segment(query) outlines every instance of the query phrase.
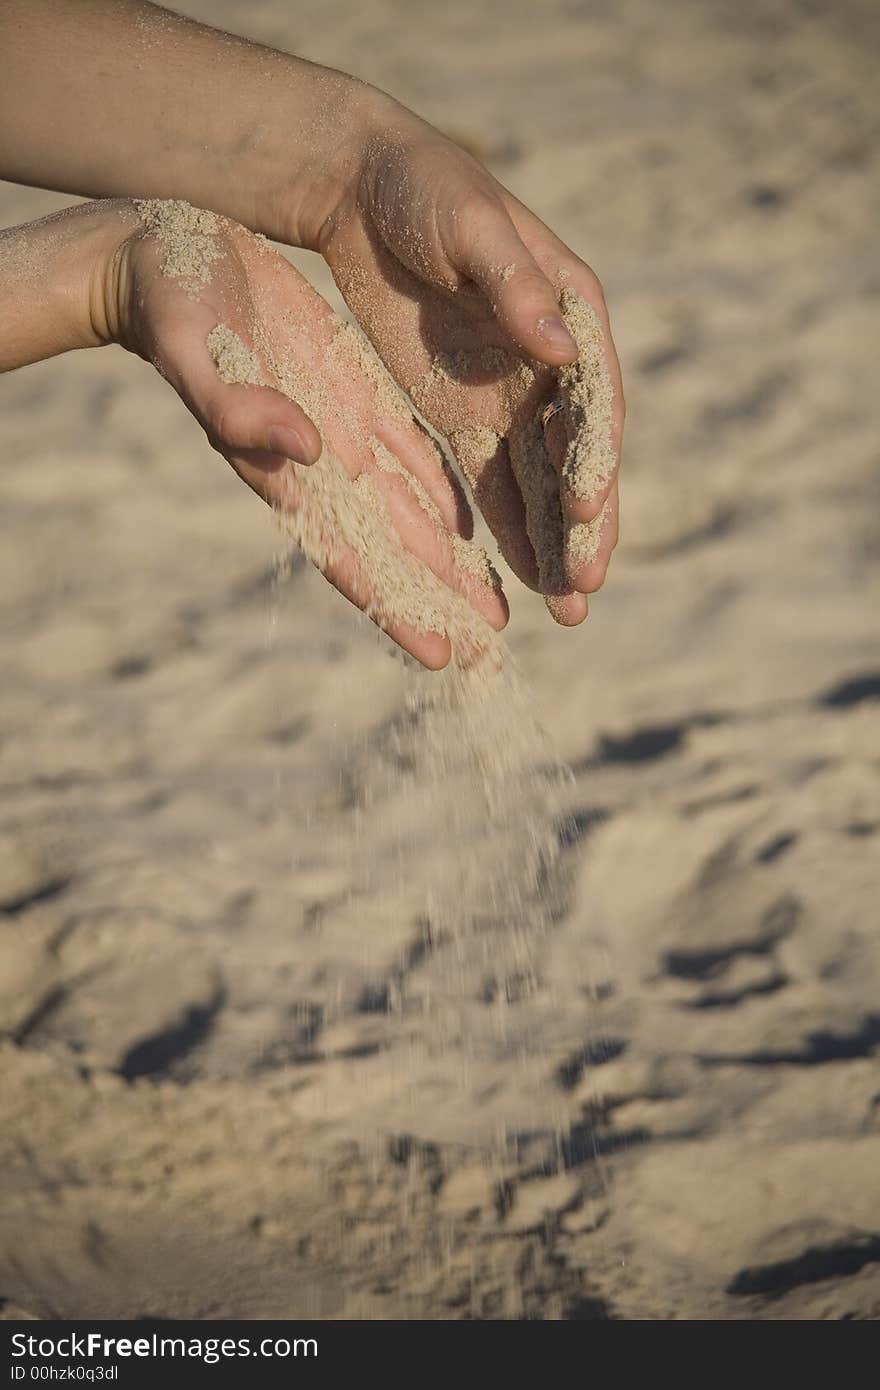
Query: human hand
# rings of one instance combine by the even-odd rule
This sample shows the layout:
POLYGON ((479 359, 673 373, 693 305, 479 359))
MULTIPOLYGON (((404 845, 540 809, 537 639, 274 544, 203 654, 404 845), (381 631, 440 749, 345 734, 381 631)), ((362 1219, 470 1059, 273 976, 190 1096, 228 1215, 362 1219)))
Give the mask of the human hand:
MULTIPOLYGON (((574 447, 579 413, 565 409, 547 426, 547 458, 534 428, 558 393, 552 370, 574 359, 573 349, 558 325, 558 300, 565 284, 593 306, 602 325, 614 415, 610 450, 619 451, 623 399, 600 288, 593 273, 468 154, 390 98, 352 77, 218 32, 136 0, 94 0, 84 27, 80 4, 55 0, 11 0, 0 12, 0 37, 13 54, 1 104, 5 137, 0 164, 6 178, 93 195, 143 194, 184 197, 283 241, 323 251, 346 297, 392 371, 433 424, 449 436, 474 484, 475 495, 510 561, 524 580, 551 592, 554 616, 575 623, 587 612, 583 595, 601 583, 616 533, 617 492, 612 468, 600 470, 593 497, 564 481, 553 500, 553 470, 574 447), (534 556, 535 499, 559 536, 558 555, 534 556), (595 521, 588 548, 571 543, 571 524, 595 521), (98 104, 86 99, 97 88, 103 95, 98 104), (522 491, 535 493, 524 509, 522 491)), ((67 335, 65 304, 42 322, 41 343, 48 348, 67 335)), ((316 441, 302 419, 307 454, 316 441)))
POLYGON ((512 569, 525 583, 552 595, 547 603, 558 622, 577 625, 587 614, 586 596, 601 586, 618 536, 618 472, 624 408, 620 373, 601 287, 594 273, 466 152, 391 101, 365 140, 359 169, 314 237, 349 305, 389 369, 428 421, 447 436, 471 482, 476 500, 512 569), (562 469, 575 426, 572 411, 549 409, 560 395, 558 372, 578 354, 560 314, 559 300, 565 289, 583 297, 599 319, 611 398, 610 443, 614 466, 601 472, 592 496, 573 490, 562 469), (543 441, 558 478, 560 557, 536 556, 523 494, 529 486, 529 450, 522 442, 534 434, 534 422, 549 415, 543 441), (592 523, 589 544, 579 523, 592 523))
POLYGON ((470 515, 458 485, 446 475, 435 447, 368 351, 294 268, 264 241, 229 221, 179 203, 146 203, 112 256, 112 269, 105 274, 107 334, 155 364, 205 430, 210 441, 248 485, 276 509, 298 519, 293 534, 319 537, 309 552, 329 580, 355 604, 370 614, 402 647, 431 669, 445 665, 450 655, 449 637, 399 615, 381 589, 384 576, 376 554, 362 552, 343 535, 327 535, 329 520, 320 516, 321 500, 309 482, 326 463, 299 470, 289 465, 289 458, 311 465, 323 449, 341 463, 349 481, 366 477, 375 485, 402 547, 460 595, 497 630, 505 625, 508 609, 498 589, 461 561, 461 538, 469 533, 470 515), (407 479, 417 479, 424 491, 419 497, 407 479))

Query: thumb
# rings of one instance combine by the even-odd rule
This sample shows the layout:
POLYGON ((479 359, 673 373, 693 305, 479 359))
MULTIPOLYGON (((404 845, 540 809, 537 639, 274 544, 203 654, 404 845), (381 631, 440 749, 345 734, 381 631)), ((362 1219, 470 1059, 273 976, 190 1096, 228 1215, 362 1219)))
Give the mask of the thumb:
POLYGON ((213 446, 224 453, 247 453, 255 465, 274 472, 290 458, 302 464, 313 464, 321 455, 322 443, 317 428, 301 408, 267 383, 268 374, 254 348, 226 325, 214 323, 206 333, 203 324, 188 323, 163 345, 161 359, 155 363, 202 426, 213 446))
POLYGON ((561 316, 556 290, 526 247, 501 199, 488 192, 475 195, 461 208, 448 238, 447 253, 455 268, 472 280, 486 295, 499 322, 511 338, 533 358, 554 367, 577 359, 577 347, 561 316))

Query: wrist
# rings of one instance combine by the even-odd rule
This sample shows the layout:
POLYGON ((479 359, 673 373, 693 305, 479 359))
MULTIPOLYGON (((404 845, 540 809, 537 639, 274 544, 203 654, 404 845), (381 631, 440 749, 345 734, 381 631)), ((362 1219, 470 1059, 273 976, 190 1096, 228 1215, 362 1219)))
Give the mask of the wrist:
POLYGON ((283 106, 274 126, 273 142, 276 148, 257 195, 257 228, 274 240, 320 252, 327 230, 347 200, 355 196, 365 161, 377 135, 409 112, 387 94, 342 72, 315 68, 309 80, 315 84, 309 121, 302 127, 302 76, 298 74, 297 87, 292 89, 297 119, 285 115, 283 106), (302 158, 293 159, 293 131, 304 148, 302 158))
POLYGON ((133 234, 139 226, 140 220, 132 202, 128 200, 113 200, 94 204, 89 208, 79 245, 79 274, 77 278, 80 320, 84 337, 88 339, 80 346, 100 346, 115 342, 128 347, 128 302, 130 282, 128 256, 133 234))
POLYGON ((0 351, 0 370, 7 370, 78 348, 98 346, 115 338, 115 321, 108 287, 117 250, 129 232, 134 220, 129 204, 85 204, 0 234, 0 314, 5 326, 0 351))
POLYGON ((47 293, 53 300, 59 335, 68 349, 102 346, 118 339, 120 324, 118 282, 121 253, 138 219, 132 204, 124 199, 81 204, 41 223, 47 230, 44 281, 47 293))

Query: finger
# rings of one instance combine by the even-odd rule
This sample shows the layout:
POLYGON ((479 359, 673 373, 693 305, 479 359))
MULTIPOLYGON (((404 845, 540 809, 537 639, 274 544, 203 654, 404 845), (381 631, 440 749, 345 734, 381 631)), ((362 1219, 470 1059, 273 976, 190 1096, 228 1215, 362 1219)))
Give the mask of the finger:
MULTIPOLYGON (((272 387, 224 380, 207 345, 208 333, 204 331, 203 318, 210 318, 210 311, 205 308, 163 341, 161 370, 202 426, 212 443, 223 451, 258 451, 266 455, 264 466, 269 469, 278 468, 278 459, 292 458, 303 464, 313 464, 320 456, 322 444, 317 428, 301 408, 272 387)), ((251 368, 257 381, 262 369, 256 354, 252 353, 251 368)), ((243 343, 244 352, 252 351, 243 343)))
POLYGON ((571 593, 562 595, 545 595, 545 604, 552 617, 559 625, 568 627, 577 626, 585 620, 588 614, 588 605, 586 597, 580 593, 571 593))
POLYGON ((323 360, 312 367, 324 375, 333 397, 346 405, 333 430, 335 451, 342 458, 352 478, 369 465, 370 442, 377 438, 423 487, 441 514, 445 525, 461 534, 472 535, 472 517, 460 485, 446 462, 437 443, 415 416, 409 403, 397 387, 359 326, 331 319, 326 324, 332 331, 323 360), (363 441, 360 448, 355 447, 351 426, 352 412, 358 413, 360 428, 354 432, 363 441), (348 450, 344 442, 347 433, 348 450))
MULTIPOLYGON (((429 670, 440 670, 449 663, 452 645, 444 634, 433 632, 421 632, 410 624, 386 616, 379 601, 363 571, 363 561, 355 557, 349 548, 341 547, 339 552, 320 568, 323 575, 341 594, 362 611, 395 642, 429 670)), ((245 455, 225 454, 242 480, 267 503, 282 512, 293 513, 308 503, 291 468, 271 475, 245 455)))
POLYGON ((476 546, 453 546, 452 537, 442 529, 438 514, 433 519, 419 501, 405 477, 376 468, 371 473, 384 498, 391 522, 407 550, 429 568, 450 588, 462 594, 496 631, 503 630, 509 618, 509 609, 500 587, 493 586, 487 566, 481 573, 479 564, 480 552, 476 546))
POLYGON ((610 477, 587 499, 578 498, 565 484, 563 478, 563 465, 568 444, 574 440, 569 417, 565 410, 557 410, 548 419, 544 427, 544 438, 548 456, 551 460, 560 479, 560 496, 564 513, 571 524, 589 523, 598 518, 615 485, 619 463, 619 433, 617 439, 618 452, 614 455, 618 461, 610 477))
POLYGON ((486 295, 500 324, 507 334, 532 357, 549 365, 559 365, 576 360, 577 347, 560 313, 557 290, 526 247, 501 199, 490 193, 481 193, 471 198, 450 221, 444 240, 446 253, 456 269, 470 278, 486 295))
POLYGON ((268 478, 285 470, 289 461, 287 455, 273 454, 265 450, 231 450, 222 441, 211 439, 212 447, 226 459, 243 478, 244 467, 262 477, 268 478))
POLYGON ((614 486, 615 477, 612 477, 606 484, 601 487, 588 499, 580 499, 573 495, 568 489, 564 489, 562 494, 564 510, 572 522, 581 523, 588 523, 597 519, 610 496, 614 486))
POLYGON ((594 552, 585 559, 578 543, 578 527, 570 528, 566 543, 566 571, 571 577, 574 588, 584 595, 598 591, 604 582, 611 556, 617 544, 619 532, 619 489, 616 479, 611 487, 607 500, 599 517, 590 524, 591 532, 598 528, 594 551, 592 545, 586 548, 594 552))
MULTIPOLYGON (((607 307, 601 285, 589 267, 569 253, 569 259, 564 283, 584 298, 593 308, 601 328, 601 350, 611 390, 610 441, 613 466, 589 497, 579 496, 565 486, 562 492, 564 510, 573 522, 590 522, 598 516, 611 493, 620 464, 625 413, 625 403, 620 365, 612 334, 607 307)), ((583 367, 582 361, 577 370, 583 367)))
POLYGON ((525 509, 521 493, 512 471, 506 442, 498 437, 492 453, 487 456, 469 457, 472 448, 468 431, 452 432, 450 442, 457 457, 468 460, 463 467, 471 487, 476 504, 497 542, 502 555, 514 574, 529 588, 539 591, 540 583, 537 560, 527 532, 525 509))
POLYGON ((447 464, 439 447, 423 427, 413 418, 406 420, 402 418, 380 419, 377 423, 376 432, 379 439, 421 485, 436 506, 444 524, 449 528, 468 539, 473 536, 473 517, 461 484, 447 464))
POLYGON ((363 575, 359 564, 349 551, 345 550, 322 570, 324 576, 339 592, 364 613, 399 646, 429 670, 437 671, 443 669, 450 661, 452 650, 448 637, 434 632, 420 632, 409 624, 383 616, 376 603, 373 593, 363 575))
MULTIPOLYGON (((625 406, 621 373, 602 285, 592 269, 577 256, 518 200, 503 189, 503 198, 513 223, 541 270, 552 283, 561 297, 566 288, 573 290, 591 306, 598 319, 602 336, 602 351, 611 387, 610 441, 616 466, 599 480, 592 496, 574 495, 568 487, 563 488, 563 506, 570 520, 577 522, 591 521, 599 514, 610 492, 614 475, 620 462, 625 406)), ((555 461, 560 466, 564 448, 560 450, 550 449, 555 461)))

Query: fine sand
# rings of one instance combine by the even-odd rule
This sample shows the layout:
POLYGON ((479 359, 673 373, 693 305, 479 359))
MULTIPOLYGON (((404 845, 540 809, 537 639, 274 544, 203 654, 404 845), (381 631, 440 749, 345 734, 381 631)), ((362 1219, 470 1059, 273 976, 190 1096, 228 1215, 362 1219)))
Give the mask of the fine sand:
MULTIPOLYGON (((506 570, 512 658, 483 700, 449 701, 449 679, 415 672, 302 560, 282 552, 273 516, 230 472, 154 370, 116 349, 72 356, 0 379, 0 780, 0 1295, 3 1316, 870 1318, 880 1316, 880 866, 880 492, 877 468, 878 19, 868 0, 824 8, 795 0, 589 3, 449 5, 418 14, 399 0, 289 6, 278 0, 187 0, 187 12, 355 72, 393 91, 471 148, 601 273, 611 308, 629 402, 621 545, 585 627, 565 632, 506 570)), ((43 215, 65 199, 0 185, 0 223, 43 215)), ((220 333, 213 345, 220 372, 243 370, 236 342, 220 333)), ((300 252, 293 258, 339 308, 326 268, 300 252)))

